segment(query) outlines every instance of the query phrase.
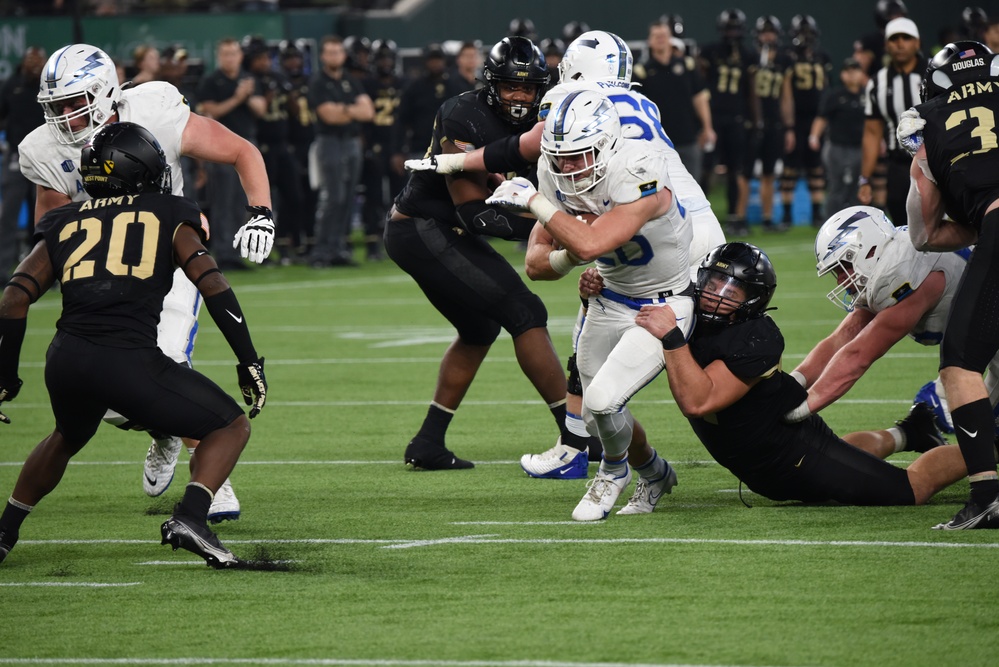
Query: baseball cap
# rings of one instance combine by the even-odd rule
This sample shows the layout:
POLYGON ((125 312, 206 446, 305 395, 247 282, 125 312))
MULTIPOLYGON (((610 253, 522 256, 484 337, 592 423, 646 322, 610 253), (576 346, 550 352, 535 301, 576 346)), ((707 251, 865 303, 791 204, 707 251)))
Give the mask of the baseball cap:
POLYGON ((862 69, 862 65, 857 59, 852 57, 849 57, 843 60, 842 69, 846 70, 849 69, 862 69))
POLYGON ((908 18, 904 17, 899 17, 888 22, 885 28, 885 38, 889 39, 893 36, 898 34, 907 35, 916 39, 920 38, 919 32, 915 22, 908 18))

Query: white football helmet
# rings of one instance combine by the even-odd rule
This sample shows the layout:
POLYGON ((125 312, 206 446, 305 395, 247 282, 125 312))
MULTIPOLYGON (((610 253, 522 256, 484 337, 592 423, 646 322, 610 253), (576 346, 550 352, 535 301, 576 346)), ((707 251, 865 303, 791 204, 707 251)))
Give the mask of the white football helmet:
POLYGON ((556 182, 558 189, 565 194, 578 195, 590 190, 606 177, 608 162, 623 142, 620 117, 613 103, 598 91, 584 89, 572 92, 555 105, 545 118, 541 146, 542 154, 556 182), (582 156, 584 161, 573 171, 563 173, 559 158, 582 156))
POLYGON ((560 82, 565 83, 575 81, 600 82, 611 83, 628 89, 631 84, 633 68, 633 55, 627 44, 615 34, 603 31, 588 31, 579 36, 568 46, 558 67, 560 82))
POLYGON ((48 59, 40 78, 40 86, 37 100, 43 107, 46 123, 59 143, 67 145, 83 144, 114 114, 121 96, 121 90, 114 62, 108 54, 96 47, 84 44, 74 44, 58 50, 48 59), (88 124, 75 128, 81 118, 85 118, 88 124), (80 102, 75 102, 74 98, 82 98, 80 102))
POLYGON ((838 269, 843 277, 837 276, 837 286, 826 295, 835 304, 848 312, 867 303, 866 288, 886 247, 896 234, 896 228, 881 209, 869 206, 854 206, 843 209, 832 216, 820 227, 816 237, 815 248, 818 276, 823 276, 838 269))

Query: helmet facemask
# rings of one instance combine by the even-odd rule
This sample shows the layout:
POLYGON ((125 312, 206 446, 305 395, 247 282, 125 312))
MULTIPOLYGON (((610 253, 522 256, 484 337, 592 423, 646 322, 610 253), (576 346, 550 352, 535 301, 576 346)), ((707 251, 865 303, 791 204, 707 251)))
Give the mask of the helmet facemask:
POLYGON ((559 190, 568 195, 579 195, 591 190, 607 177, 607 165, 620 145, 621 131, 620 119, 613 103, 596 91, 585 90, 571 93, 550 110, 546 118, 542 138, 541 151, 559 190), (564 158, 580 158, 573 161, 579 163, 571 172, 564 169, 564 158))

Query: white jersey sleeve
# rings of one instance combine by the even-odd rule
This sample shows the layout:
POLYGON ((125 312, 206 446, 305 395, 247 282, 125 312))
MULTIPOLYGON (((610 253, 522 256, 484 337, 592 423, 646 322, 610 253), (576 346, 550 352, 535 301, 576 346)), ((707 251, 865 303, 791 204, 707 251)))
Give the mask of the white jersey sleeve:
POLYGON ((65 194, 73 201, 83 201, 89 198, 83 187, 82 179, 78 170, 82 145, 63 145, 56 139, 48 125, 42 125, 27 135, 18 146, 20 169, 25 178, 36 184, 65 194))
POLYGON ((959 253, 934 253, 916 251, 905 228, 901 228, 885 248, 865 291, 867 298, 866 308, 876 314, 893 306, 909 296, 919 287, 931 272, 940 271, 944 273, 946 284, 942 297, 919 321, 908 334, 916 342, 926 345, 939 344, 942 338, 950 305, 967 262, 959 253))
POLYGON ((186 99, 174 85, 164 82, 148 82, 123 91, 119 109, 120 120, 132 122, 143 126, 154 135, 164 151, 167 162, 171 169, 172 185, 173 194, 183 196, 183 174, 180 162, 182 138, 183 133, 192 112, 186 99))

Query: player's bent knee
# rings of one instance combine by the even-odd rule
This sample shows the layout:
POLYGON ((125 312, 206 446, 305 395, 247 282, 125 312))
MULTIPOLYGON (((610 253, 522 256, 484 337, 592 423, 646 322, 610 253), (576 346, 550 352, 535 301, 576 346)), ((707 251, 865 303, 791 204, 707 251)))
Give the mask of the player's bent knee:
POLYGON ((603 387, 591 384, 586 390, 583 396, 584 409, 594 415, 614 414, 618 411, 613 395, 603 387))

